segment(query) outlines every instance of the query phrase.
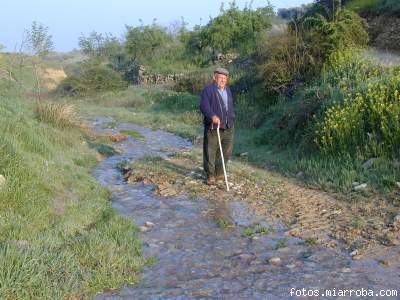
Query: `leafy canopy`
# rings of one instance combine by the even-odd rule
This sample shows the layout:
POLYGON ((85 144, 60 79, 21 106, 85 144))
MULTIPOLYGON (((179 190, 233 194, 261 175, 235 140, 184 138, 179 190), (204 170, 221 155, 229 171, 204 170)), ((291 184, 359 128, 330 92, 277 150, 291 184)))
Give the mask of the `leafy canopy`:
POLYGON ((203 43, 209 46, 214 50, 222 52, 235 51, 245 54, 251 53, 255 48, 257 39, 260 33, 271 27, 272 18, 274 15, 271 5, 253 10, 251 6, 247 6, 242 10, 239 9, 235 2, 231 2, 228 9, 224 9, 222 5, 220 15, 210 21, 203 30, 203 43))
POLYGON ((49 31, 48 27, 34 21, 32 24, 30 29, 25 31, 26 37, 27 46, 28 50, 32 52, 35 55, 42 57, 46 56, 52 49, 53 51, 54 45, 52 39, 52 35, 50 35, 48 31, 49 31))
POLYGON ((133 27, 127 26, 126 42, 125 43, 126 52, 134 58, 132 59, 145 60, 151 58, 159 48, 165 47, 169 43, 172 41, 172 37, 167 33, 165 29, 155 24, 143 26, 133 27))

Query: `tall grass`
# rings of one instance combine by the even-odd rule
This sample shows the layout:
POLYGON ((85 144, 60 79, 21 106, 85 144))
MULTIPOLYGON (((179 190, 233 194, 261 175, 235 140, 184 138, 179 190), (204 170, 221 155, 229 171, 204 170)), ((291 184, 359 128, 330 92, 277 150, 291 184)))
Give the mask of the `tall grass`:
POLYGON ((61 128, 79 126, 80 122, 77 115, 74 107, 72 104, 62 103, 43 103, 39 102, 36 111, 36 117, 39 121, 43 121, 48 123, 56 127, 61 128))
POLYGON ((116 288, 124 283, 137 281, 137 273, 144 263, 140 253, 140 244, 137 234, 137 228, 129 221, 117 215, 112 209, 109 200, 109 193, 99 185, 91 175, 90 170, 96 163, 96 153, 90 149, 85 138, 78 128, 64 125, 70 124, 72 112, 67 106, 56 110, 49 104, 50 110, 41 110, 39 120, 35 118, 35 102, 30 102, 11 93, 5 97, 0 95, 0 173, 7 180, 0 190, 0 299, 63 299, 88 298, 97 292, 109 287, 116 288), (60 122, 59 113, 63 115, 60 122))

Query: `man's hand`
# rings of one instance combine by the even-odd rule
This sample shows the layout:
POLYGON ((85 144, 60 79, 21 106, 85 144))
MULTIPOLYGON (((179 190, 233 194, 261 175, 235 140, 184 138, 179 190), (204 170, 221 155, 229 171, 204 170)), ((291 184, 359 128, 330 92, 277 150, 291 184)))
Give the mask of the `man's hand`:
POLYGON ((218 125, 220 124, 220 120, 218 116, 213 116, 212 119, 212 123, 218 125))

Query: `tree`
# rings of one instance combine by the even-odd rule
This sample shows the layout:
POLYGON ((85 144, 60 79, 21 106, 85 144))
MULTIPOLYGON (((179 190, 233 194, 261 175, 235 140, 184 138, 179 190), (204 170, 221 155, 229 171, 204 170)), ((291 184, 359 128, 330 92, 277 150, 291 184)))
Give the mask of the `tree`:
POLYGON ((50 51, 54 48, 52 37, 48 31, 48 27, 34 21, 31 26, 30 30, 26 30, 26 44, 27 48, 34 56, 32 60, 33 64, 33 68, 35 73, 36 82, 36 86, 38 93, 38 98, 41 99, 41 88, 39 72, 39 68, 41 64, 41 60, 48 55, 50 51))
POLYGON ((172 37, 167 33, 165 29, 153 23, 152 25, 133 27, 127 26, 127 30, 125 46, 127 53, 135 60, 145 60, 151 58, 155 54, 157 50, 165 46, 172 41, 172 37))
POLYGON ((31 26, 30 30, 26 30, 26 37, 28 50, 29 50, 35 55, 42 58, 49 54, 50 51, 53 50, 54 46, 52 39, 52 35, 50 35, 48 31, 48 27, 34 21, 31 26))
POLYGON ((88 36, 82 35, 79 39, 79 45, 83 52, 88 55, 92 58, 98 58, 101 60, 110 59, 120 55, 123 50, 122 46, 119 40, 111 34, 107 33, 103 35, 102 33, 97 33, 96 31, 92 31, 88 36))
POLYGON ((229 8, 225 10, 222 5, 220 15, 213 19, 205 26, 203 36, 205 40, 204 42, 215 51, 225 52, 230 51, 237 51, 243 54, 248 54, 255 50, 256 44, 259 34, 271 27, 272 17, 275 15, 271 6, 262 7, 255 10, 250 6, 246 5, 243 11, 239 9, 235 2, 231 2, 229 8))
POLYGON ((362 47, 366 45, 368 41, 368 34, 366 30, 367 25, 365 21, 355 13, 346 9, 341 6, 341 1, 333 0, 321 0, 310 8, 302 17, 293 19, 289 24, 289 29, 302 37, 306 46, 307 51, 311 56, 317 69, 322 66, 331 53, 338 49, 342 49, 354 46, 362 47))

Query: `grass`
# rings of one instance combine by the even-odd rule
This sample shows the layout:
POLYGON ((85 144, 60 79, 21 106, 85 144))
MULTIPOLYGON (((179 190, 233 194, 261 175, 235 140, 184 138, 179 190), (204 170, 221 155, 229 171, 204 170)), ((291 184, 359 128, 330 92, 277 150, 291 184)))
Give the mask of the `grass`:
POLYGON ((274 250, 276 250, 287 247, 287 239, 285 238, 281 238, 277 240, 274 246, 274 250))
POLYGON ((48 123, 56 127, 62 128, 79 126, 79 121, 75 110, 73 105, 65 103, 40 103, 39 101, 36 111, 36 117, 39 121, 43 121, 48 123))
POLYGON ((308 238, 304 240, 304 242, 305 244, 310 246, 314 246, 318 245, 318 243, 317 239, 313 238, 308 238))
POLYGON ((88 116, 105 115, 111 116, 120 122, 131 122, 155 129, 163 129, 193 140, 201 134, 202 130, 202 119, 198 112, 198 97, 183 93, 177 93, 167 89, 152 87, 145 88, 133 86, 124 91, 103 93, 91 97, 77 98, 66 98, 65 100, 75 105, 78 111, 88 116))
POLYGON ((88 146, 91 148, 95 149, 98 153, 107 157, 111 156, 115 154, 115 149, 111 146, 106 144, 90 141, 88 141, 88 146))
POLYGON ((140 133, 134 130, 121 130, 120 133, 126 135, 127 135, 135 139, 143 141, 145 140, 145 137, 140 133))
POLYGON ((117 126, 117 122, 113 121, 109 121, 111 122, 106 122, 102 124, 102 128, 107 129, 115 129, 117 126))
POLYGON ((228 229, 233 228, 236 226, 233 223, 228 220, 222 218, 218 218, 217 223, 218 227, 222 229, 228 229))
POLYGON ((274 233, 276 229, 267 227, 260 226, 256 226, 254 227, 246 227, 243 231, 243 235, 248 237, 252 236, 256 234, 265 234, 274 233))
MULTIPOLYGON (((137 273, 146 262, 141 255, 141 246, 138 236, 138 230, 131 222, 117 215, 111 207, 109 192, 100 186, 91 174, 91 170, 96 164, 96 150, 91 148, 87 140, 79 128, 71 126, 62 126, 58 118, 48 118, 48 111, 41 111, 39 119, 35 117, 36 102, 20 97, 11 90, 7 96, 0 96, 0 130, 1 134, 0 157, 0 174, 6 178, 6 183, 0 190, 0 299, 54 299, 87 298, 107 288, 116 288, 126 283, 134 283, 138 281, 137 273)), ((65 120, 70 120, 64 110, 65 120)))

